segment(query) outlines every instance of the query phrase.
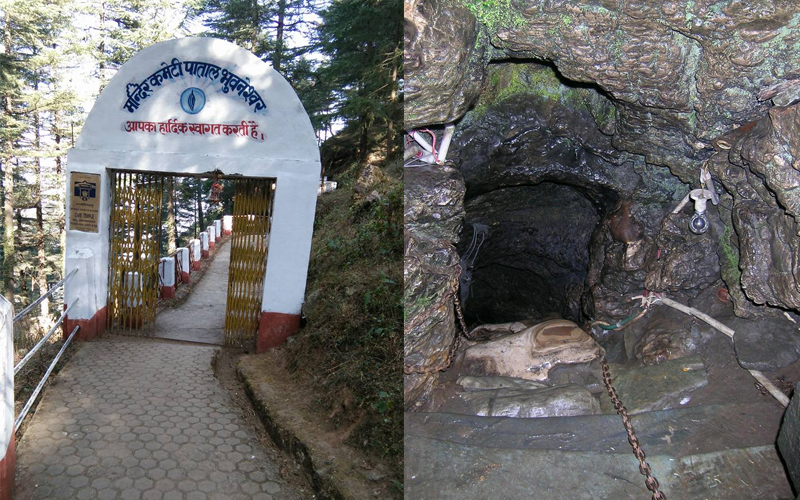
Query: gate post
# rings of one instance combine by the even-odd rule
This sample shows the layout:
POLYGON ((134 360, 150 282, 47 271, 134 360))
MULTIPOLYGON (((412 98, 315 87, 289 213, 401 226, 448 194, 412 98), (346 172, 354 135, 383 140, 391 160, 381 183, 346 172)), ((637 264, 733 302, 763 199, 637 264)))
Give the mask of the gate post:
POLYGON ((213 254, 215 250, 216 242, 216 236, 215 225, 213 224, 207 228, 207 230, 209 237, 209 254, 213 254))
POLYGON ((14 420, 15 415, 14 400, 14 374, 13 351, 13 305, 0 295, 0 372, 2 372, 2 380, 0 380, 0 392, 2 392, 2 411, 0 411, 0 500, 8 500, 14 497, 15 451, 14 420))
POLYGON ((185 247, 180 247, 182 248, 178 248, 176 252, 177 256, 180 260, 181 278, 181 282, 188 284, 190 281, 190 274, 192 270, 190 269, 189 248, 185 247))
POLYGON ((192 239, 189 243, 189 249, 191 253, 192 259, 192 271, 199 270, 201 266, 201 245, 199 239, 192 239))
POLYGON ((209 235, 207 231, 205 231, 200 233, 199 238, 201 246, 201 255, 202 259, 208 259, 210 254, 209 253, 209 235))
POLYGON ((165 299, 169 299, 174 298, 176 286, 175 277, 175 259, 172 257, 161 257, 159 267, 158 265, 159 274, 161 297, 165 299))
POLYGON ((89 341, 103 334, 106 328, 108 306, 99 307, 103 302, 103 298, 98 290, 100 288, 95 271, 95 255, 90 249, 81 248, 65 256, 65 274, 77 268, 77 274, 65 285, 64 298, 65 304, 71 304, 78 298, 76 306, 63 322, 65 339, 76 326, 80 324, 81 328, 76 336, 76 340, 89 341))

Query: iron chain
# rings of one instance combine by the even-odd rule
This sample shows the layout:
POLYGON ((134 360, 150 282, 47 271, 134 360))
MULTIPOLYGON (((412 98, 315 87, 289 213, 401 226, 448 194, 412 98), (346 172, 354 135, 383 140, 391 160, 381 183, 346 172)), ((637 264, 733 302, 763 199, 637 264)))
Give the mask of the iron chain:
POLYGON ((604 356, 601 362, 603 379, 606 389, 612 401, 614 408, 621 417, 628 436, 628 440, 633 449, 633 453, 639 462, 639 470, 641 474, 645 476, 645 486, 653 493, 652 500, 666 500, 666 495, 659 490, 659 482, 652 474, 650 466, 646 460, 646 456, 635 433, 628 414, 627 410, 619 398, 615 389, 611 383, 610 373, 608 364, 604 356))

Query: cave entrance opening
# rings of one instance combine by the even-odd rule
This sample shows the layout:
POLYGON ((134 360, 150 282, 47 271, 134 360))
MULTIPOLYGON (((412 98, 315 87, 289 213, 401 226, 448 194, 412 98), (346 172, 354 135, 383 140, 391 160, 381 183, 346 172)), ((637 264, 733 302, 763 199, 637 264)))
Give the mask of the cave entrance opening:
POLYGON ((467 191, 465 203, 466 216, 457 247, 462 260, 461 298, 467 325, 513 322, 526 319, 540 320, 561 317, 578 322, 582 320, 580 302, 589 266, 589 248, 593 233, 617 198, 616 193, 585 188, 566 183, 547 181, 531 185, 503 187, 475 195, 467 191), (479 247, 474 241, 483 242, 479 247))

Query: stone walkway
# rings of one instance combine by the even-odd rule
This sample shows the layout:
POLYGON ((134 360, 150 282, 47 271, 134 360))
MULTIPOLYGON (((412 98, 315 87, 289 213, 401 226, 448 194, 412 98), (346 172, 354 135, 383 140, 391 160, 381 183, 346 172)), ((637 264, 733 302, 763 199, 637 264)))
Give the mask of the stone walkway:
POLYGON ((155 336, 159 338, 197 342, 220 345, 224 345, 224 329, 226 309, 228 272, 230 259, 230 238, 217 248, 212 260, 202 279, 196 286, 187 299, 179 308, 166 308, 158 314, 155 324, 155 336))
MULTIPOLYGON (((303 497, 280 478, 278 468, 268 457, 213 374, 212 361, 216 348, 197 344, 181 344, 155 339, 109 336, 103 340, 84 344, 52 382, 18 446, 16 483, 18 500, 61 499, 98 500, 241 500, 298 499, 303 497)), ((202 282, 194 291, 194 296, 175 311, 183 313, 182 329, 209 332, 212 328, 205 316, 184 311, 221 303, 224 318, 224 298, 206 296, 202 282)), ((222 263, 227 275, 227 261, 222 248, 213 265, 222 263)), ((205 284, 217 282, 211 268, 204 278, 205 284)), ((226 279, 211 290, 214 294, 225 289, 226 279)), ((221 326, 213 322, 215 335, 221 335, 221 326)), ((166 328, 167 321, 158 323, 158 328, 166 328)))

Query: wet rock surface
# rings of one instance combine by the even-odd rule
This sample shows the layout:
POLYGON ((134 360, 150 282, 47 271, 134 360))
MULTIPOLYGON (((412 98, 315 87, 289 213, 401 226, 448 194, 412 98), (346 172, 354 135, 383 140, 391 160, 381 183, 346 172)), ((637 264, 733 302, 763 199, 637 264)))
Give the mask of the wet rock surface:
POLYGON ((602 356, 603 350, 591 337, 574 323, 566 320, 552 320, 525 329, 517 333, 492 341, 477 343, 464 350, 463 369, 468 374, 512 377, 538 381, 546 380, 552 367, 559 364, 576 364, 590 362, 602 356))
POLYGON ((637 323, 624 330, 623 334, 626 354, 628 359, 640 361, 643 365, 654 365, 669 360, 682 358, 694 354, 698 354, 708 344, 711 339, 720 334, 704 323, 692 318, 681 312, 667 307, 655 307, 637 323))
POLYGON ((418 126, 450 122, 463 115, 470 103, 477 98, 483 82, 487 48, 485 44, 478 44, 479 32, 475 18, 467 9, 458 3, 445 0, 404 1, 405 22, 404 29, 405 44, 404 57, 404 67, 406 78, 404 88, 405 128, 410 129, 418 126))
MULTIPOLYGON (((688 403, 691 399, 692 392, 706 385, 708 381, 703 361, 700 356, 689 356, 679 359, 669 360, 655 366, 637 367, 629 367, 611 366, 612 382, 620 397, 630 414, 667 409, 678 408, 688 403)), ((606 404, 604 409, 608 412, 614 411, 612 406, 606 404)))
POLYGON ((775 371, 781 368, 791 365, 800 359, 800 332, 797 324, 791 322, 783 316, 772 318, 761 318, 757 321, 749 320, 742 318, 732 318, 726 325, 735 330, 734 343, 738 362, 743 368, 764 371, 775 371))
POLYGON ((786 412, 779 434, 777 442, 778 449, 785 464, 791 480, 796 490, 800 490, 800 446, 797 445, 800 443, 800 384, 794 389, 794 395, 786 412))
POLYGON ((456 334, 453 298, 458 286, 459 258, 451 241, 457 241, 457 232, 463 216, 463 182, 457 171, 451 168, 431 166, 406 169, 404 199, 405 232, 404 241, 404 305, 406 317, 404 325, 404 399, 407 407, 425 400, 431 391, 438 372, 450 365, 450 349, 456 334))
POLYGON ((476 376, 466 375, 458 378, 457 383, 466 391, 478 391, 498 389, 533 390, 548 387, 544 384, 539 382, 510 377, 490 376, 476 376))
MULTIPOLYGON (((560 74, 572 81, 596 84, 615 100, 618 110, 615 144, 617 148, 645 155, 649 163, 667 165, 687 182, 695 178, 696 164, 711 153, 710 141, 736 124, 744 124, 765 112, 771 104, 768 100, 759 101, 758 96, 763 89, 797 78, 797 50, 800 39, 796 29, 795 5, 787 0, 772 3, 767 7, 757 4, 733 4, 722 7, 709 0, 695 2, 683 1, 658 4, 638 2, 615 5, 573 5, 539 1, 513 7, 509 23, 487 29, 497 50, 492 51, 493 58, 532 58, 555 62, 560 74)), ((476 95, 458 93, 460 80, 456 78, 439 78, 432 85, 441 85, 439 94, 458 95, 466 108, 476 100, 476 95)), ((443 34, 426 40, 427 48, 416 44, 415 49, 434 54, 456 41, 443 29, 443 34)), ((406 10, 406 43, 417 39, 410 35, 424 29, 428 21, 406 10)), ((417 68, 406 64, 406 76, 410 81, 425 74, 425 67, 417 68)), ((473 48, 473 40, 462 40, 461 51, 473 48)), ((473 15, 465 12, 465 17, 472 21, 473 15)))
POLYGON ((521 418, 535 418, 600 414, 600 403, 586 388, 576 385, 564 385, 566 386, 547 387, 530 390, 523 390, 512 388, 492 389, 464 392, 446 402, 440 407, 440 411, 482 416, 521 418))
MULTIPOLYGON (((536 419, 516 419, 420 413, 406 415, 406 472, 404 484, 406 497, 419 499, 496 498, 522 499, 551 496, 558 491, 559 498, 582 499, 608 498, 632 500, 649 497, 635 460, 631 457, 626 435, 616 415, 605 415, 536 419)), ((655 470, 669 499, 791 499, 792 492, 773 443, 778 424, 777 419, 764 419, 764 404, 739 407, 723 406, 653 412, 634 416, 633 423, 651 466, 655 470), (718 429, 740 429, 735 444, 722 438, 718 429)))

